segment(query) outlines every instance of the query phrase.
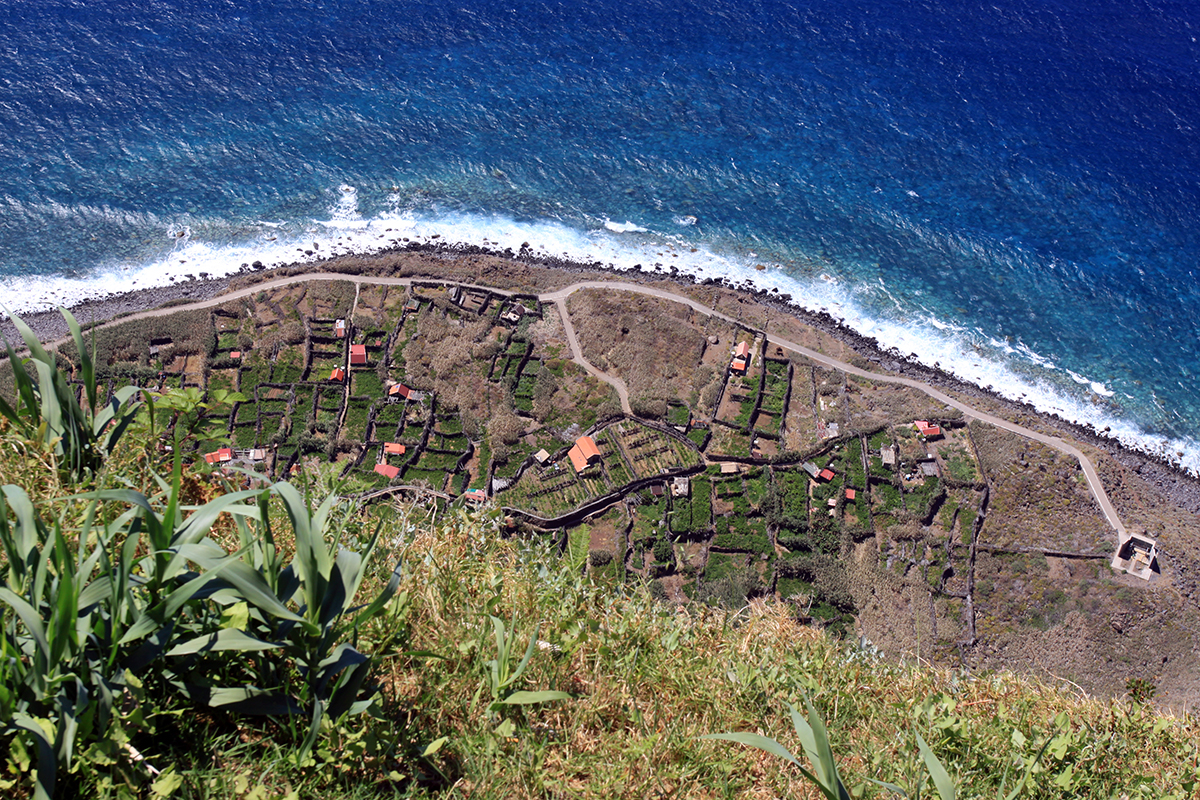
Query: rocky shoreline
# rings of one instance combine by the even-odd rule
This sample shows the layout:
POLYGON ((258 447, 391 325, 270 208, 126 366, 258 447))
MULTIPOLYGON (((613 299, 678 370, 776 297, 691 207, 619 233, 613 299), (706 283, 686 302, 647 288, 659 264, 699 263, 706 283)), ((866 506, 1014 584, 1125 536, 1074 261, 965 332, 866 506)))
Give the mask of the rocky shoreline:
MULTIPOLYGON (((748 282, 734 284, 724 280, 699 281, 682 272, 618 271, 600 262, 583 263, 537 254, 530 249, 496 251, 476 246, 429 241, 412 243, 366 255, 336 256, 325 260, 273 265, 266 269, 259 263, 222 278, 189 281, 139 290, 86 301, 70 309, 84 327, 142 311, 214 298, 227 290, 285 276, 319 271, 344 274, 350 279, 357 275, 401 274, 451 280, 488 282, 491 270, 480 268, 480 260, 504 260, 537 272, 547 271, 577 277, 603 277, 637 281, 671 282, 681 286, 709 285, 742 293, 774 311, 788 315, 840 341, 883 370, 1004 407, 1014 413, 1036 417, 1064 435, 1102 449, 1153 486, 1170 502, 1192 513, 1200 513, 1200 480, 1166 461, 1125 446, 1086 427, 1058 417, 920 363, 892 349, 882 347, 877 340, 854 331, 826 312, 814 312, 793 304, 789 296, 763 290, 748 282)), ((47 311, 21 316, 41 341, 54 341, 70 333, 59 311, 47 311)), ((21 341, 10 321, 2 320, 0 330, 13 343, 21 341)))

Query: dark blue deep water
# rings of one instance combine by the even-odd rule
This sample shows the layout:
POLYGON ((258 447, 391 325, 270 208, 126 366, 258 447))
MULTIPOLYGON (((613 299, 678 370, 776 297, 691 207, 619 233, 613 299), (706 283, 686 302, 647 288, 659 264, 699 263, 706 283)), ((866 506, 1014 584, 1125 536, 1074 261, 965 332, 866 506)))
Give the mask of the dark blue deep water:
POLYGON ((404 237, 521 246, 627 267, 659 265, 773 287, 921 359, 1074 420, 1110 429, 1125 441, 1200 469, 1200 287, 1200 11, 1193 3, 1135 0, 964 0, 960 2, 590 2, 282 2, 8 1, 0 7, 0 286, 19 310, 235 269, 248 261, 290 262, 317 241, 323 254, 382 247, 404 237))

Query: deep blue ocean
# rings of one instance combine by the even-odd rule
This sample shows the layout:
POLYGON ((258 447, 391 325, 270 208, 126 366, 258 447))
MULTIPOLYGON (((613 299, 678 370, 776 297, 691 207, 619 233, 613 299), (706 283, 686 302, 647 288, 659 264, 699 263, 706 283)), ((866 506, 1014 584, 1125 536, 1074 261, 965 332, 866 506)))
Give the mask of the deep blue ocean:
POLYGON ((282 2, 11 0, 0 8, 0 295, 18 311, 237 269, 244 263, 303 260, 306 248, 326 255, 430 238, 537 250, 627 268, 677 270, 775 288, 919 359, 1200 470, 1200 5, 1140 0, 963 0, 959 2, 589 2, 282 2))

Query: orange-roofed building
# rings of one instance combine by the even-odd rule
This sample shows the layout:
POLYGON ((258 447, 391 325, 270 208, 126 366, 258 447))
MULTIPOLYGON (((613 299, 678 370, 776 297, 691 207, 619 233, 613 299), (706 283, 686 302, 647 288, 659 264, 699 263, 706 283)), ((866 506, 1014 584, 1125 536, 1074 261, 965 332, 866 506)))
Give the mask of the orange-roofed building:
POLYGON ((389 480, 394 479, 399 475, 400 471, 399 467, 387 464, 376 464, 373 471, 388 478, 389 480))
POLYGON ((593 463, 599 460, 601 456, 600 452, 594 440, 589 436, 582 436, 576 440, 576 445, 581 451, 588 463, 593 463))
POLYGON ((730 369, 735 372, 742 373, 746 371, 748 367, 750 354, 750 345, 743 341, 737 345, 730 365, 730 369))
POLYGON ((848 501, 856 501, 856 490, 852 488, 845 489, 845 496, 848 501))
POLYGON ((230 358, 236 360, 242 357, 242 351, 232 351, 230 354, 230 358))
POLYGON ((367 365, 367 356, 365 344, 356 344, 351 346, 350 351, 350 365, 367 365))
POLYGON ((462 495, 465 499, 475 502, 484 502, 487 498, 486 494, 483 489, 475 489, 466 492, 462 495))
POLYGON ((827 468, 821 470, 818 476, 821 480, 828 481, 832 480, 835 476, 835 473, 831 470, 827 468))
POLYGON ((568 456, 576 472, 581 472, 588 467, 588 461, 577 444, 568 451, 568 456))
POLYGON ((384 445, 384 450, 385 454, 394 455, 402 455, 405 453, 406 449, 405 445, 392 442, 386 442, 384 445))
POLYGON ((388 389, 388 393, 389 397, 401 398, 406 400, 410 399, 412 391, 411 389, 402 384, 396 383, 388 389))
POLYGON ((340 382, 345 379, 345 373, 344 369, 340 367, 336 367, 330 372, 329 381, 340 382))
POLYGON ((214 452, 205 455, 205 459, 207 463, 212 464, 227 462, 233 459, 233 453, 231 448, 222 448, 214 452))

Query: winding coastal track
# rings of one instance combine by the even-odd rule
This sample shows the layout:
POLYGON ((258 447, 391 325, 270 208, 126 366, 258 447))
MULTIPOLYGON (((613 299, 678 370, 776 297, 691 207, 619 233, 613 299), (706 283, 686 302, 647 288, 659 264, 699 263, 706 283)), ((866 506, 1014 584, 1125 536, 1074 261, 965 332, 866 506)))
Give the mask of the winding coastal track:
MULTIPOLYGON (((1091 460, 1079 448, 1061 439, 1041 433, 971 407, 930 385, 912 379, 867 371, 788 340, 770 336, 770 342, 823 365, 857 377, 916 389, 946 405, 959 410, 966 416, 1048 446, 1074 458, 1079 462, 1091 492, 1109 523, 1117 531, 1119 545, 1124 544, 1129 535, 1109 497, 1091 460)), ((564 329, 575 362, 590 374, 613 386, 618 394, 623 412, 631 414, 627 387, 621 379, 599 370, 585 359, 568 312, 566 301, 571 294, 584 289, 618 290, 646 295, 686 305, 701 314, 737 324, 737 320, 687 297, 660 288, 624 281, 582 281, 552 292, 537 295, 541 302, 554 303, 563 321, 564 329)), ((375 285, 408 286, 415 282, 425 283, 435 279, 349 276, 335 273, 312 273, 267 281, 203 301, 140 312, 101 324, 96 327, 109 327, 135 320, 168 315, 178 312, 215 307, 266 290, 284 287, 302 282, 347 281, 356 283, 356 291, 362 284, 375 285)), ((482 285, 446 281, 500 295, 512 293, 482 285)), ((61 339, 48 346, 56 346, 67 339, 61 339)))

